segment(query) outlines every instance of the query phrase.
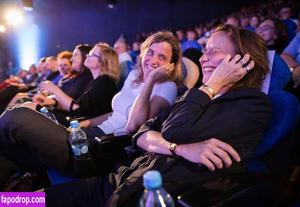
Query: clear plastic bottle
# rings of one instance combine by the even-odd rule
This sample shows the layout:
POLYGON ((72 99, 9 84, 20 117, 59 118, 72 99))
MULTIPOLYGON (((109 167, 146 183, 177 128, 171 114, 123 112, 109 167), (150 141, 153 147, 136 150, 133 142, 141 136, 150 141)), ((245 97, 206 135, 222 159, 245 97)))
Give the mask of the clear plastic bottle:
POLYGON ((40 112, 48 118, 55 122, 55 123, 59 124, 55 116, 52 112, 48 111, 49 110, 45 107, 42 107, 40 110, 40 112))
POLYGON ((171 196, 162 187, 162 179, 161 174, 157 171, 152 170, 154 171, 149 171, 144 174, 143 177, 143 184, 145 188, 144 193, 140 200, 139 205, 141 207, 174 207, 174 202, 171 196))
POLYGON ((71 131, 69 135, 69 141, 71 145, 75 158, 80 159, 84 159, 89 158, 88 148, 87 139, 86 135, 84 131, 80 129, 79 124, 80 123, 76 120, 74 120, 70 122, 70 125, 71 131))

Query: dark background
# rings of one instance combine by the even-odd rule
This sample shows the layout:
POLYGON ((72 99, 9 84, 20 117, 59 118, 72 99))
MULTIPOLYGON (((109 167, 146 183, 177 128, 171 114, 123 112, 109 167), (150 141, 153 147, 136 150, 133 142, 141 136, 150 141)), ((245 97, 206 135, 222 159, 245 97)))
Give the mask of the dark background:
POLYGON ((37 9, 36 13, 39 18, 39 23, 45 37, 45 51, 56 51, 55 47, 67 48, 70 49, 75 45, 79 43, 95 43, 99 41, 106 41, 111 44, 123 33, 130 42, 134 39, 136 35, 140 33, 172 28, 173 29, 190 27, 211 19, 217 16, 222 16, 240 8, 244 4, 252 1, 230 0, 163 0, 119 0, 113 9, 107 8, 107 1, 93 0, 63 0, 48 2, 39 1, 36 5, 37 9))
MULTIPOLYGON (((185 29, 210 20, 213 18, 224 16, 256 1, 246 0, 117 0, 113 10, 107 7, 108 0, 33 0, 34 11, 32 11, 32 15, 41 32, 40 41, 40 57, 45 56, 54 55, 63 50, 72 50, 74 46, 80 43, 85 43, 94 44, 100 41, 105 41, 111 44, 122 34, 131 42, 135 39, 137 34, 165 29, 170 29, 174 30, 180 28, 185 29)), ((18 60, 16 60, 13 47, 15 43, 13 34, 6 33, 7 37, 0 37, 0 42, 2 50, 0 58, 6 63, 6 59, 10 59, 17 65, 18 60), (9 48, 11 51, 4 51, 9 48), (2 56, 8 56, 3 58, 2 56)), ((7 5, 17 2, 20 4, 21 0, 0 0, 0 15, 7 5)))

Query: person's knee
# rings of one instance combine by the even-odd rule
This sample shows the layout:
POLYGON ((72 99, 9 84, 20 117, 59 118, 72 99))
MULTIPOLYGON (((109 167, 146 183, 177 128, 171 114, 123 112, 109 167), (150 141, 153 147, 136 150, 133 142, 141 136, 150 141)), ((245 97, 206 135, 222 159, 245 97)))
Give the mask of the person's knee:
POLYGON ((9 124, 14 124, 12 125, 19 124, 23 124, 27 122, 28 122, 28 117, 31 116, 32 113, 37 113, 32 110, 24 107, 14 107, 16 108, 8 109, 1 115, 0 120, 0 126, 6 125, 9 124))

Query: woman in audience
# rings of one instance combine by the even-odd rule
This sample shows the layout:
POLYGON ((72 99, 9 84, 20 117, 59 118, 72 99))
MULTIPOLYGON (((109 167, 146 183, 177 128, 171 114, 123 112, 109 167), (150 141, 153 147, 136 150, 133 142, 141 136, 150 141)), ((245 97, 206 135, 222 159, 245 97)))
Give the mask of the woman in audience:
MULTIPOLYGON (((84 64, 87 54, 90 52, 91 48, 90 46, 82 44, 76 46, 73 52, 72 59, 72 74, 61 82, 61 86, 57 86, 48 81, 41 83, 41 89, 51 93, 56 96, 58 91, 60 90, 66 94, 74 99, 78 99, 82 93, 86 90, 90 83, 92 82, 93 78, 90 71, 88 69, 84 64)), ((47 97, 40 93, 33 96, 33 102, 34 102, 42 106, 54 106, 57 100, 54 98, 50 98, 53 96, 47 97)))
MULTIPOLYGON (((92 49, 91 46, 85 44, 81 44, 76 46, 73 52, 72 59, 72 75, 66 80, 62 82, 61 89, 63 91, 74 99, 78 99, 82 93, 86 90, 89 85, 93 80, 93 76, 89 70, 84 64, 86 58, 91 49, 92 49)), ((45 88, 47 92, 47 88, 45 87, 45 88)))
MULTIPOLYGON (((154 117, 159 111, 172 105, 175 101, 177 94, 177 89, 176 84, 181 84, 181 64, 180 66, 181 54, 179 44, 175 37, 169 32, 159 32, 150 36, 143 44, 140 57, 141 59, 138 68, 130 73, 122 89, 114 98, 112 102, 113 112, 101 116, 81 123, 86 126, 92 126, 85 129, 90 145, 94 143, 94 137, 112 133, 128 133, 137 130, 140 125, 150 118, 154 117)), ((68 143, 68 131, 63 127, 54 123, 40 114, 23 107, 7 110, 0 119, 0 148, 1 153, 20 167, 29 170, 35 170, 49 168, 56 169, 66 173, 73 174, 72 163, 73 154, 68 143), (13 130, 17 132, 8 135, 7 131, 13 130), (28 121, 36 123, 35 125, 27 125, 28 121), (7 150, 11 147, 18 150, 7 150), (15 142, 12 140, 19 140, 15 142)), ((104 60, 100 63, 105 65, 104 53, 100 51, 97 44, 91 52, 86 62, 86 66, 90 68, 94 76, 95 72, 94 67, 100 64, 97 60, 104 60)), ((105 94, 112 86, 106 84, 106 88, 97 91, 98 94, 105 94)), ((90 105, 91 110, 104 107, 100 105, 96 106, 90 105)), ((69 105, 71 100, 65 105, 69 105)), ((93 151, 89 152, 93 155, 93 151)))
POLYGON ((95 134, 95 136, 103 134, 125 134, 136 131, 140 125, 144 123, 148 119, 156 115, 161 109, 166 108, 174 103, 177 92, 176 83, 178 87, 181 83, 181 66, 179 62, 181 59, 181 55, 178 43, 171 33, 167 32, 160 32, 149 37, 143 44, 138 69, 131 72, 126 80, 122 89, 114 98, 112 103, 113 113, 101 116, 94 119, 86 120, 80 123, 82 127, 91 127, 89 131, 96 131, 101 134, 95 134))
POLYGON ((245 30, 239 30, 230 26, 225 26, 217 29, 208 41, 203 55, 200 60, 202 68, 204 85, 197 89, 191 89, 174 105, 169 113, 162 113, 157 117, 146 122, 134 137, 135 147, 142 148, 141 155, 128 166, 122 165, 117 165, 116 171, 107 175, 85 180, 81 180, 52 187, 46 190, 47 206, 61 206, 66 205, 87 206, 136 206, 143 189, 142 182, 142 175, 148 170, 153 169, 160 170, 164 178, 164 187, 173 195, 202 181, 212 178, 217 175, 239 171, 240 164, 232 169, 233 160, 238 161, 252 156, 256 145, 262 136, 263 132, 271 113, 271 107, 267 97, 260 90, 261 84, 268 70, 267 55, 267 49, 263 40, 255 33, 245 30), (222 171, 215 170, 224 168, 222 171), (208 171, 205 167, 213 172, 208 171))

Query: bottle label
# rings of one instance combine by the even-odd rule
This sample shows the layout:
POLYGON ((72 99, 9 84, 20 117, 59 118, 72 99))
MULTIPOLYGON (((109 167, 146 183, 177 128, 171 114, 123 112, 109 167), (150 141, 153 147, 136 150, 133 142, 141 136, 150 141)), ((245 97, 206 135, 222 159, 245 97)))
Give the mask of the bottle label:
POLYGON ((86 154, 88 151, 88 146, 84 146, 80 149, 81 153, 82 154, 86 154))
POLYGON ((81 152, 80 148, 77 147, 73 145, 72 148, 73 151, 75 156, 80 156, 81 154, 81 152))

